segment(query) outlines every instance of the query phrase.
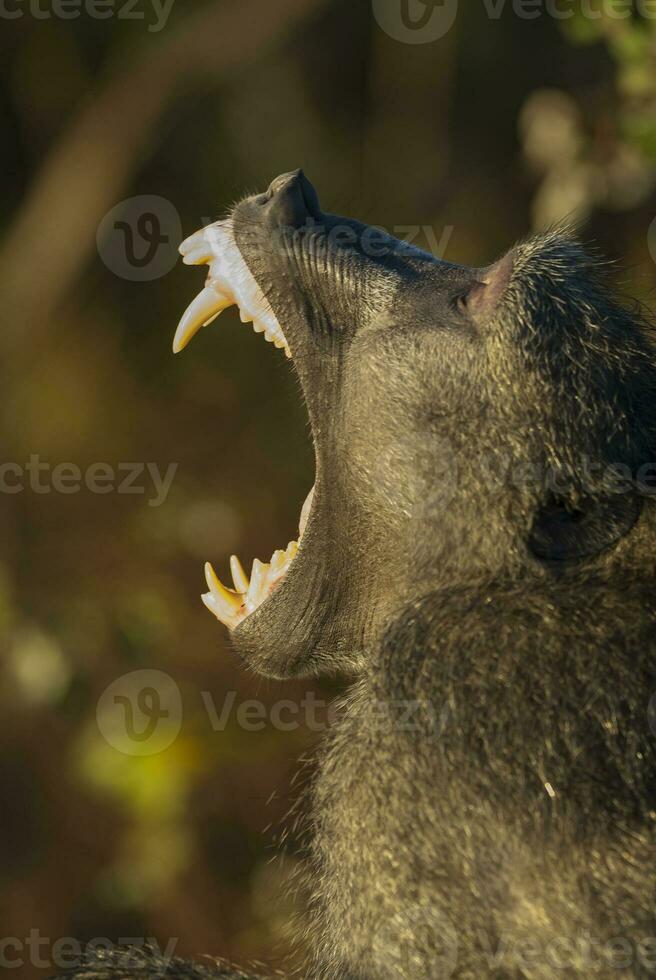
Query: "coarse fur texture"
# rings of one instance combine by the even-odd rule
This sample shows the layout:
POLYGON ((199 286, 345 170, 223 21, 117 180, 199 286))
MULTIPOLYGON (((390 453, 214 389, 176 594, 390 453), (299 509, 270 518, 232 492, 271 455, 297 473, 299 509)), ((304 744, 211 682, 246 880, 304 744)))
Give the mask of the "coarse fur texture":
MULTIPOLYGON (((355 679, 323 748, 312 792, 312 948, 317 952, 305 975, 322 980, 456 980, 648 977, 656 972, 655 856, 656 830, 656 731, 649 707, 656 690, 656 467, 656 361, 649 327, 640 313, 619 303, 606 285, 603 264, 588 255, 567 231, 556 230, 521 243, 497 264, 482 270, 448 264, 351 220, 324 214, 306 177, 297 171, 237 206, 232 217, 236 243, 286 333, 310 415, 317 460, 316 491, 302 548, 278 591, 233 633, 236 652, 251 667, 268 676, 287 677, 344 671, 355 679)), ((157 975, 152 971, 122 972, 118 964, 100 963, 73 974, 78 980, 136 980, 157 975)), ((240 976, 171 964, 170 979, 240 976)))

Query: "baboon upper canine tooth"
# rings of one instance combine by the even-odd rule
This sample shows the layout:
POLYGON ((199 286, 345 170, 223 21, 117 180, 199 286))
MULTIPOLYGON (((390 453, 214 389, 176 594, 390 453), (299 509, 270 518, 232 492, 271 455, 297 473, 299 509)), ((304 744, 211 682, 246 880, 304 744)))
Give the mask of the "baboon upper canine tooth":
POLYGON ((200 328, 214 319, 225 309, 233 304, 232 300, 221 293, 217 292, 214 288, 206 286, 192 302, 183 315, 178 326, 173 343, 173 351, 177 353, 184 349, 200 328))
POLYGON ((186 346, 201 326, 205 325, 227 306, 235 304, 239 307, 241 321, 245 323, 252 321, 255 333, 265 333, 265 338, 279 345, 274 338, 279 338, 288 358, 292 356, 283 332, 270 305, 247 266, 234 239, 229 220, 210 225, 187 238, 179 248, 186 265, 209 264, 209 271, 205 288, 189 307, 181 320, 174 341, 174 352, 179 352, 186 346), (215 303, 213 297, 221 297, 215 303))

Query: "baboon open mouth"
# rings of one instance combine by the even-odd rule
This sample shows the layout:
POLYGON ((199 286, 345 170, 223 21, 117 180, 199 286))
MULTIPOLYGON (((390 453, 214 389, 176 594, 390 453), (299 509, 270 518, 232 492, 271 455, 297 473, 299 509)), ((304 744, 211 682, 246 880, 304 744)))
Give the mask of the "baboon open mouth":
MULTIPOLYGON (((180 247, 184 263, 190 265, 209 265, 209 274, 204 288, 188 307, 181 319, 173 343, 174 354, 182 351, 201 328, 211 323, 226 309, 234 305, 238 306, 242 323, 252 322, 253 329, 291 358, 292 353, 280 323, 242 256, 234 238, 232 220, 228 219, 207 226, 186 239, 180 247)), ((285 550, 276 550, 267 564, 255 558, 249 578, 236 554, 230 557, 230 565, 234 589, 225 587, 208 561, 204 567, 209 592, 201 597, 207 608, 232 631, 260 607, 282 582, 297 554, 310 511, 314 490, 311 490, 301 510, 298 539, 290 542, 285 550)))

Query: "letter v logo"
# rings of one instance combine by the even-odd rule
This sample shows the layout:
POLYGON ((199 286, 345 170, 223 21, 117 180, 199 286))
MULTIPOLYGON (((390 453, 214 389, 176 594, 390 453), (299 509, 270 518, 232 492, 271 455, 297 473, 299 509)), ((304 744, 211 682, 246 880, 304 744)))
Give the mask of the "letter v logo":
POLYGON ((382 30, 395 40, 410 44, 422 44, 434 42, 444 37, 454 25, 458 10, 458 0, 372 0, 373 11, 375 18, 382 30))

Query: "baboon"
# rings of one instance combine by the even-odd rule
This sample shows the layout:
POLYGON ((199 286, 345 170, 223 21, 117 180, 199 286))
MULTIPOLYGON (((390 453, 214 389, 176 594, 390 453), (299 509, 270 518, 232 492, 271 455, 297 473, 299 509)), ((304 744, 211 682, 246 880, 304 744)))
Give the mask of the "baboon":
MULTIPOLYGON (((645 977, 656 973, 655 861, 656 747, 656 363, 649 323, 639 309, 613 296, 602 261, 585 251, 568 229, 555 229, 519 244, 497 263, 482 269, 453 265, 356 221, 323 213, 311 182, 299 170, 276 179, 267 192, 239 202, 228 219, 195 234, 181 248, 188 264, 209 264, 208 284, 182 319, 174 347, 181 349, 199 328, 230 304, 290 357, 307 405, 316 454, 316 485, 304 508, 299 540, 248 575, 233 559, 234 588, 224 587, 208 565, 206 605, 231 631, 235 651, 250 668, 276 679, 341 672, 352 679, 337 722, 322 745, 311 805, 312 956, 303 976, 317 980, 457 980, 645 977)), ((148 954, 114 953, 75 971, 76 980, 139 980, 161 974, 162 964, 148 954)), ((172 980, 249 979, 237 970, 172 962, 166 974, 172 980)))

